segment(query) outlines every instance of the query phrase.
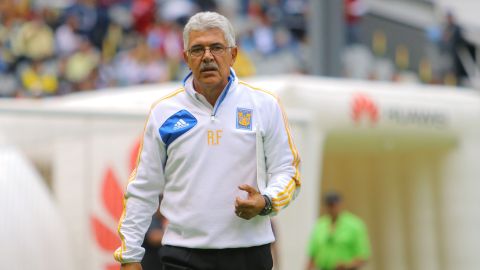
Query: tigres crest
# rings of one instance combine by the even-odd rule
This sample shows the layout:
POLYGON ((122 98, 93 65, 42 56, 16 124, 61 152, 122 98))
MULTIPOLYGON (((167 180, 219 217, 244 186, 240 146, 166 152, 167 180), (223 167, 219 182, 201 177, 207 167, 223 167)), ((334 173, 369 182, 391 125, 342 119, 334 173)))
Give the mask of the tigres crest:
POLYGON ((237 108, 237 121, 236 125, 237 129, 241 129, 252 130, 252 111, 251 109, 237 108))

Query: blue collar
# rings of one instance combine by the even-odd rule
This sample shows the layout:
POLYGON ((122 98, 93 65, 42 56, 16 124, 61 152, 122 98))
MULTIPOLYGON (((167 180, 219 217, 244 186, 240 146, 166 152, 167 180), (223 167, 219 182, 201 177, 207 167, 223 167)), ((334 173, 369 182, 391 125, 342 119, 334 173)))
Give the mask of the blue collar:
MULTIPOLYGON (((215 104, 214 109, 212 113, 212 116, 215 116, 220 105, 223 101, 228 93, 232 84, 235 80, 237 78, 233 68, 230 68, 230 74, 228 78, 228 82, 226 86, 220 95, 215 104)), ((183 80, 183 85, 185 88, 188 80, 189 80, 193 73, 190 71, 187 75, 183 80)), ((192 83, 192 88, 193 86, 193 81, 192 83)))

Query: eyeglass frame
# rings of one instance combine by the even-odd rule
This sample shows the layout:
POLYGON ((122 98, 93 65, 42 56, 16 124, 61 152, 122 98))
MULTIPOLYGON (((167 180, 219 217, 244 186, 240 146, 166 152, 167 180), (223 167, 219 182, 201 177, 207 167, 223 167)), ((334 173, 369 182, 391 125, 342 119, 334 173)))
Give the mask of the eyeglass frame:
POLYGON ((235 46, 224 46, 223 44, 217 43, 215 43, 208 46, 204 46, 198 45, 193 46, 189 49, 186 50, 189 56, 196 57, 200 57, 204 56, 207 50, 213 55, 218 56, 219 56, 223 55, 226 51, 227 49, 231 49, 237 47, 235 46), (197 55, 193 54, 192 52, 192 48, 196 48, 198 46, 200 50, 200 46, 201 47, 203 52, 201 54, 197 55), (222 48, 221 52, 215 52, 211 50, 211 47, 215 47, 213 46, 218 46, 222 48))

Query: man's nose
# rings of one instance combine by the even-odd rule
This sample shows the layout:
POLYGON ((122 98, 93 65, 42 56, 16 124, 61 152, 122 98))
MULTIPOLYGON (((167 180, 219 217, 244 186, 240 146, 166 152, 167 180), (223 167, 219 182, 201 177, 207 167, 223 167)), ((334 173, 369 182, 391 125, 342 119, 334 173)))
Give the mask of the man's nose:
POLYGON ((214 58, 212 53, 210 49, 211 48, 206 47, 205 50, 203 57, 205 59, 207 58, 212 59, 214 58))

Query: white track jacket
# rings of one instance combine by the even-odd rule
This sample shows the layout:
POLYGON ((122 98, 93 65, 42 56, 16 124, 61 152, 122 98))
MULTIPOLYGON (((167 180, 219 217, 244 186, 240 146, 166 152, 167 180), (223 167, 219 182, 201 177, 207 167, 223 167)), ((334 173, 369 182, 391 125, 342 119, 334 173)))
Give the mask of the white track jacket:
POLYGON ((162 244, 184 247, 218 249, 256 246, 274 242, 269 216, 257 216, 247 221, 235 215, 235 197, 247 195, 237 187, 242 184, 248 184, 259 188, 262 194, 267 194, 272 198, 274 213, 287 206, 297 194, 300 186, 299 157, 292 139, 286 117, 276 96, 268 92, 251 86, 237 79, 232 69, 228 84, 213 108, 205 98, 194 90, 191 73, 184 81, 184 87, 173 92, 153 104, 145 126, 144 135, 136 167, 129 180, 125 195, 124 210, 118 229, 122 242, 114 254, 115 259, 121 263, 141 261, 145 251, 141 246, 153 214, 158 207, 160 193, 164 193, 160 209, 168 221, 162 244))

